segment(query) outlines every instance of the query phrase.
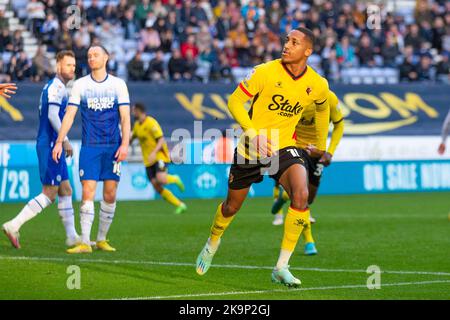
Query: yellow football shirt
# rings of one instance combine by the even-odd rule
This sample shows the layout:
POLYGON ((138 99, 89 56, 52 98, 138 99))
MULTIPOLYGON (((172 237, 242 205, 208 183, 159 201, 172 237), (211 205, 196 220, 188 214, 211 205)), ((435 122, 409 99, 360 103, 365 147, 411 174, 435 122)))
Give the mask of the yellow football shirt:
MULTIPOLYGON (((314 104, 305 108, 300 120, 297 125, 295 134, 297 147, 304 148, 310 144, 317 145, 317 136, 315 120, 315 106, 314 104)), ((333 122, 333 124, 337 124, 343 120, 343 116, 339 107, 338 106, 338 99, 335 93, 330 90, 328 98, 330 109, 330 122, 333 122)))
POLYGON ((151 153, 155 148, 159 138, 163 137, 163 133, 161 128, 158 122, 153 117, 147 116, 143 123, 135 122, 132 133, 134 137, 138 138, 141 147, 143 160, 145 166, 147 167, 152 165, 157 161, 161 160, 167 163, 170 162, 169 150, 166 143, 164 143, 162 149, 157 153, 155 161, 153 163, 149 163, 148 158, 151 153))
MULTIPOLYGON (((252 129, 267 136, 272 141, 272 150, 279 150, 289 146, 295 146, 294 132, 297 124, 306 106, 316 104, 318 110, 322 104, 328 113, 328 103, 326 104, 329 89, 327 81, 317 73, 308 65, 301 74, 294 76, 282 63, 280 58, 257 66, 252 71, 240 84, 230 97, 228 105, 231 113, 245 131, 252 129), (252 98, 253 99, 247 116, 242 113, 242 104, 252 98)), ((242 138, 238 146, 238 151, 242 156, 253 159, 255 155, 250 153, 247 145, 242 138)))

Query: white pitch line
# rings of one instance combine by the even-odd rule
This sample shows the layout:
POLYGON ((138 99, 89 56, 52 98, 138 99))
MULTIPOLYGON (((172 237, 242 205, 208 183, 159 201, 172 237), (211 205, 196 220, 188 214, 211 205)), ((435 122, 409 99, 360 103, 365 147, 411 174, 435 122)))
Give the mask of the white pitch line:
MULTIPOLYGON (((148 265, 173 266, 178 266, 195 267, 195 263, 172 262, 150 261, 128 260, 116 260, 76 258, 71 259, 67 258, 49 257, 36 257, 14 256, 0 256, 0 260, 36 261, 59 262, 97 263, 114 264, 125 264, 148 265)), ((327 272, 350 273, 367 273, 367 270, 359 269, 337 269, 317 268, 295 267, 290 267, 290 270, 306 271, 327 272)), ((445 276, 450 276, 450 273, 446 272, 416 271, 399 271, 381 270, 381 274, 409 274, 422 275, 445 276)), ((213 264, 212 267, 217 268, 244 269, 257 269, 272 270, 274 266, 262 266, 240 265, 217 265, 213 264)))
MULTIPOLYGON (((181 295, 159 296, 140 297, 130 298, 125 298, 113 299, 116 300, 153 300, 170 299, 185 298, 204 297, 219 296, 242 295, 272 293, 284 292, 301 291, 331 290, 344 289, 367 288, 367 285, 343 285, 341 286, 332 286, 316 287, 306 288, 284 289, 263 290, 247 291, 237 291, 223 292, 209 293, 191 294, 181 295)), ((381 287, 408 286, 409 285, 422 285, 442 283, 450 283, 450 280, 435 280, 433 281, 407 282, 393 283, 381 284, 381 287)))

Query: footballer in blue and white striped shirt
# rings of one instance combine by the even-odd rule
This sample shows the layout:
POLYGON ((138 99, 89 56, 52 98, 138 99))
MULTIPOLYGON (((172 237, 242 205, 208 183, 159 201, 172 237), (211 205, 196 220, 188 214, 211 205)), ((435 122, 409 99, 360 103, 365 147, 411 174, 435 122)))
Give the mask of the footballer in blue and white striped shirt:
POLYGON ((82 234, 82 243, 67 251, 69 253, 89 253, 93 251, 90 242, 91 229, 94 218, 94 203, 97 181, 103 181, 103 200, 100 207, 99 228, 96 243, 98 249, 106 251, 116 251, 105 239, 115 214, 117 189, 120 178, 120 164, 127 156, 130 137, 130 102, 128 90, 125 82, 121 79, 107 73, 106 66, 109 56, 108 52, 103 46, 93 45, 88 49, 88 63, 91 70, 90 74, 75 81, 68 103, 67 109, 58 138, 53 151, 53 157, 57 162, 61 156, 62 144, 65 136, 72 126, 76 113, 80 108, 82 119, 82 144, 79 162, 79 172, 82 185, 82 202, 80 212, 80 218, 82 234))

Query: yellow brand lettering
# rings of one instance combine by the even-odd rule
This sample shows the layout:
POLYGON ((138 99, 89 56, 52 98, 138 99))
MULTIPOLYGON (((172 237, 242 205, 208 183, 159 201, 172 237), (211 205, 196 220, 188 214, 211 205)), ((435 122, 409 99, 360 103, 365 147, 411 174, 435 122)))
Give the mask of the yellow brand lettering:
POLYGON ((374 95, 359 93, 349 93, 344 96, 344 101, 347 107, 354 111, 359 113, 364 116, 375 119, 384 119, 389 117, 391 113, 391 109, 381 100, 374 95), (377 108, 374 109, 372 108, 367 108, 360 106, 357 102, 357 100, 364 100, 370 103, 377 108))
POLYGON ((12 106, 5 98, 1 97, 0 98, 0 109, 3 109, 9 114, 13 121, 23 121, 24 118, 23 117, 22 113, 17 109, 12 106))
POLYGON ((221 119, 225 118, 225 115, 221 112, 215 109, 204 106, 203 105, 204 94, 194 94, 192 97, 192 101, 190 101, 188 97, 184 94, 180 93, 176 93, 175 96, 178 102, 188 111, 193 115, 195 119, 204 119, 204 113, 211 115, 213 117, 221 119))
MULTIPOLYGON (((210 96, 212 101, 214 102, 219 109, 220 110, 224 112, 230 118, 232 117, 230 112, 229 111, 226 101, 218 94, 211 94, 210 96)), ((221 119, 225 118, 225 115, 223 118, 219 118, 221 119)))
POLYGON ((390 93, 386 92, 382 92, 380 95, 383 100, 393 109, 397 112, 404 118, 410 118, 413 112, 417 113, 420 109, 424 112, 431 118, 435 118, 439 115, 437 111, 422 100, 420 96, 414 93, 408 92, 405 94, 405 98, 404 100, 390 93))

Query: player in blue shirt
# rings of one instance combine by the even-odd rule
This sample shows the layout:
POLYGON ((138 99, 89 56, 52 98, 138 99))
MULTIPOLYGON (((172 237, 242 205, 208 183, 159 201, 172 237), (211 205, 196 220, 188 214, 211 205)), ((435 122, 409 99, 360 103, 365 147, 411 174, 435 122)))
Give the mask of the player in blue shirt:
POLYGON ((39 162, 40 178, 43 185, 42 193, 30 200, 27 204, 17 216, 3 225, 3 229, 14 247, 20 248, 19 237, 19 230, 23 224, 34 217, 58 198, 58 207, 59 213, 66 230, 66 244, 71 247, 80 241, 79 237, 76 232, 74 225, 74 215, 72 203, 72 190, 70 185, 65 156, 72 156, 73 151, 68 139, 66 138, 63 143, 64 153, 61 161, 57 164, 52 158, 52 149, 54 145, 59 131, 61 127, 61 121, 65 112, 67 100, 66 84, 74 78, 75 68, 75 54, 71 51, 62 51, 57 54, 57 72, 56 77, 50 80, 43 89, 40 100, 39 111, 39 128, 36 147, 39 162))
POLYGON ((82 120, 82 144, 79 162, 79 172, 82 185, 82 202, 80 210, 80 218, 82 233, 82 243, 67 251, 69 253, 89 253, 93 251, 90 243, 90 235, 95 213, 94 208, 95 191, 98 181, 103 181, 103 201, 101 201, 99 220, 99 228, 97 236, 96 247, 104 251, 116 251, 105 239, 115 214, 117 189, 120 178, 120 164, 127 156, 130 137, 130 101, 126 83, 121 79, 108 74, 106 70, 106 66, 109 56, 108 52, 101 46, 91 46, 88 51, 88 63, 91 70, 90 74, 75 81, 69 100, 67 110, 53 152, 53 159, 58 162, 62 153, 62 144, 73 123, 76 113, 80 108, 82 120))

